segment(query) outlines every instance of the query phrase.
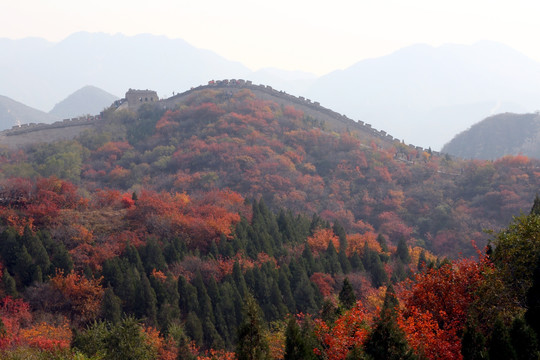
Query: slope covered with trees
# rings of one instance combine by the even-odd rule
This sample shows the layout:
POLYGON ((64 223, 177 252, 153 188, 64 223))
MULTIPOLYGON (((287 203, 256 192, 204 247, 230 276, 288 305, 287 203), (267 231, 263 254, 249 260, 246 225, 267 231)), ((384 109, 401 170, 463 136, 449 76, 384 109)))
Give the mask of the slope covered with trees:
POLYGON ((500 229, 508 224, 512 216, 527 208, 538 187, 539 162, 522 156, 506 157, 493 162, 455 160, 447 156, 441 157, 397 142, 391 148, 374 138, 368 142, 358 140, 354 129, 339 133, 326 128, 323 122, 305 115, 293 107, 259 99, 247 90, 232 94, 223 89, 197 91, 177 110, 165 112, 158 108, 141 108, 138 113, 112 112, 104 114, 108 120, 100 128, 85 133, 76 140, 35 146, 24 151, 2 153, 2 177, 7 178, 15 176, 31 177, 54 175, 80 185, 88 191, 107 188, 130 192, 146 189, 194 193, 220 189, 230 189, 249 199, 262 199, 274 210, 281 208, 306 214, 318 213, 327 221, 339 221, 347 230, 383 233, 394 245, 402 238, 436 253, 453 255, 474 253, 470 241, 474 239, 483 247, 487 237, 481 232, 485 229, 500 229))
POLYGON ((504 158, 494 162, 452 160, 397 143, 392 149, 373 140, 368 143, 360 141, 353 130, 339 133, 292 107, 257 98, 249 91, 204 90, 196 93, 180 107, 169 112, 157 107, 143 107, 136 113, 107 111, 105 123, 74 140, 40 145, 1 153, 0 228, 0 350, 3 358, 116 359, 250 359, 475 358, 477 353, 502 354, 500 338, 508 339, 505 351, 535 353, 537 307, 538 209, 512 220, 512 216, 528 211, 538 185, 538 162, 522 156, 504 158), (492 250, 482 250, 491 237, 492 250), (528 348, 516 343, 527 338, 528 348), (494 229, 492 236, 481 231, 485 229, 494 229))

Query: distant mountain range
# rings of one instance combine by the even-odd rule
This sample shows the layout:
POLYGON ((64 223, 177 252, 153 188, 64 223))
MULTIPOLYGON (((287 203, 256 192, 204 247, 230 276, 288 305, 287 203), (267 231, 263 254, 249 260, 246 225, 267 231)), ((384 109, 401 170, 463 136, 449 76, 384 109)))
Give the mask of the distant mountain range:
POLYGON ((539 113, 523 114, 504 113, 490 117, 474 125, 469 129, 459 134, 447 144, 443 147, 442 151, 465 159, 475 159, 494 160, 507 155, 516 155, 521 154, 529 157, 540 158, 540 117, 539 113))
POLYGON ((481 42, 471 46, 461 45, 446 45, 435 48, 425 45, 411 46, 384 57, 362 61, 344 70, 331 73, 318 79, 306 94, 313 99, 318 99, 327 106, 350 117, 372 123, 374 127, 382 129, 412 144, 439 149, 455 135, 488 116, 504 112, 532 112, 540 108, 540 64, 506 46, 491 42, 481 42))
POLYGON ((256 81, 274 78, 283 90, 294 91, 295 82, 306 77, 313 79, 315 75, 274 70, 254 72, 237 62, 229 61, 210 51, 196 48, 183 40, 145 34, 134 36, 114 35, 81 32, 76 33, 57 43, 32 38, 19 40, 0 39, 0 52, 2 56, 0 60, 0 93, 44 111, 48 111, 57 103, 85 85, 90 84, 117 96, 123 96, 128 88, 155 89, 161 97, 169 97, 174 93, 182 92, 192 87, 207 83, 210 79, 245 78, 249 76, 256 81), (289 82, 287 78, 294 79, 289 82))
POLYGON ((540 64, 504 45, 490 42, 481 42, 474 45, 445 45, 435 48, 424 44, 407 47, 387 56, 361 61, 346 69, 336 71, 318 78, 308 73, 283 71, 278 69, 264 69, 254 72, 237 62, 229 61, 210 51, 196 48, 182 40, 150 35, 125 36, 80 32, 72 35, 57 44, 34 38, 18 40, 0 39, 0 94, 4 95, 38 109, 48 111, 56 104, 88 83, 121 98, 128 88, 153 89, 164 98, 208 82, 212 79, 243 78, 319 102, 324 106, 357 120, 361 120, 408 143, 438 150, 456 134, 488 116, 503 112, 532 112, 540 108, 540 64))

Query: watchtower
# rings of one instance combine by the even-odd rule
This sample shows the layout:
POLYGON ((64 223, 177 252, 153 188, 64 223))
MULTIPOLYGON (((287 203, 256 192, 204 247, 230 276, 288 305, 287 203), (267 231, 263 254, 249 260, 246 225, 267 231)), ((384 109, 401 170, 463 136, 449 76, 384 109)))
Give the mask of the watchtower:
POLYGON ((148 103, 157 102, 159 99, 156 91, 150 90, 141 90, 129 89, 126 93, 125 97, 128 104, 128 108, 131 110, 135 110, 143 104, 148 103))

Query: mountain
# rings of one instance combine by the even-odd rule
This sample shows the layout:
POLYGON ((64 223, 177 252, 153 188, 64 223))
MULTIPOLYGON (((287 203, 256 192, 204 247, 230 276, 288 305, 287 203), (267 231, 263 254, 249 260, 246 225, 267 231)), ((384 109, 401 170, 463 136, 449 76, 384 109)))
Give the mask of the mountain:
POLYGON ((60 119, 58 118, 60 117, 37 110, 7 97, 0 95, 0 129, 7 129, 17 125, 31 123, 51 123, 60 119))
POLYGON ((161 97, 168 97, 174 92, 181 92, 215 78, 243 78, 252 71, 238 63, 227 60, 210 51, 197 48, 180 39, 169 39, 165 37, 145 34, 133 36, 78 32, 57 43, 48 42, 37 39, 5 40, 0 41, 0 51, 3 55, 0 61, 0 93, 18 99, 31 106, 47 111, 78 88, 91 84, 113 94, 123 94, 128 88, 155 89, 161 97))
POLYGON ((508 112, 531 112, 540 107, 540 64, 502 44, 484 41, 471 45, 445 45, 438 47, 419 45, 408 47, 386 56, 362 61, 344 70, 336 71, 320 78, 312 85, 305 95, 336 111, 372 124, 409 143, 439 149, 456 134, 482 119, 495 113, 508 112))
POLYGON ((49 110, 62 99, 88 83, 113 94, 122 95, 128 88, 156 90, 162 99, 215 79, 244 79, 271 86, 295 95, 308 98, 336 111, 370 124, 410 144, 438 150, 456 134, 490 115, 505 112, 523 113, 536 111, 540 106, 540 64, 502 44, 484 41, 473 45, 411 46, 382 57, 364 60, 344 70, 338 70, 321 77, 299 71, 286 71, 270 68, 253 71, 239 63, 227 60, 210 51, 196 48, 183 40, 145 34, 132 36, 79 32, 57 43, 48 42, 42 39, 0 40, 0 52, 4 55, 0 61, 0 93, 42 110, 49 110))
MULTIPOLYGON (((523 324, 523 314, 530 314, 530 295, 537 289, 538 259, 540 253, 540 198, 531 201, 540 185, 540 160, 525 157, 504 157, 495 161, 468 161, 402 143, 305 99, 270 88, 237 81, 208 84, 159 101, 147 101, 143 91, 98 117, 23 127, 0 133, 20 145, 20 136, 34 134, 35 142, 13 150, 3 149, 0 163, 0 312, 5 333, 0 353, 6 359, 54 357, 176 359, 178 356, 198 359, 241 359, 252 347, 282 359, 284 349, 297 359, 342 359, 380 354, 372 358, 462 358, 462 348, 470 354, 476 346, 492 353, 502 314, 523 324), (62 135, 81 126, 87 127, 79 135, 43 143, 48 134, 62 135), (475 332, 489 342, 462 341, 461 333, 475 332), (484 246, 489 241, 494 250, 486 254, 484 246)), ((516 336, 534 344, 534 333, 512 330, 512 342, 517 345, 516 336)), ((536 358, 535 348, 521 358, 536 358)), ((525 315, 528 327, 539 323, 525 315)))
POLYGON ((48 113, 61 118, 70 118, 82 115, 96 115, 108 107, 115 101, 119 99, 118 97, 96 87, 92 86, 85 86, 75 92, 59 103, 48 113))
POLYGON ((531 157, 540 158, 540 117, 538 113, 526 114, 522 114, 505 113, 489 117, 471 127, 467 130, 457 135, 447 144, 443 147, 442 152, 446 153, 467 159, 475 159, 494 160, 507 155, 516 155, 520 154, 531 157))

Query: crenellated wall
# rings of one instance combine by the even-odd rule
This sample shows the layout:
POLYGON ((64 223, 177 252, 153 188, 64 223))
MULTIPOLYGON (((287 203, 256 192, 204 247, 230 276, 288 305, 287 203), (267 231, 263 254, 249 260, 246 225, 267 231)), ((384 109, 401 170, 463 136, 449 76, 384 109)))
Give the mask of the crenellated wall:
MULTIPOLYGON (((129 89, 126 93, 126 98, 115 102, 110 106, 120 109, 136 110, 141 105, 145 103, 153 103, 164 108, 173 109, 183 102, 196 95, 198 91, 206 89, 225 89, 232 94, 244 89, 252 91, 256 96, 267 100, 271 100, 283 105, 293 104, 306 115, 328 124, 329 129, 339 131, 354 131, 360 138, 369 139, 374 137, 380 141, 378 145, 383 147, 396 145, 400 141, 384 131, 375 129, 369 124, 359 120, 355 121, 346 116, 324 107, 317 103, 303 97, 296 97, 285 92, 276 90, 266 85, 255 85, 250 80, 236 79, 227 79, 225 80, 209 81, 207 85, 202 85, 166 99, 159 100, 155 91, 149 90, 137 90, 129 89)), ((0 132, 0 146, 2 143, 2 137, 9 137, 39 131, 48 131, 71 127, 86 127, 102 119, 101 115, 96 115, 63 120, 52 124, 28 124, 12 127, 11 129, 0 132)), ((428 151, 422 148, 412 145, 407 145, 411 150, 428 151)), ((439 153, 432 151, 432 155, 440 155, 439 153)))

